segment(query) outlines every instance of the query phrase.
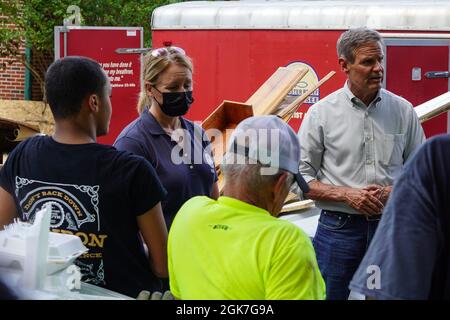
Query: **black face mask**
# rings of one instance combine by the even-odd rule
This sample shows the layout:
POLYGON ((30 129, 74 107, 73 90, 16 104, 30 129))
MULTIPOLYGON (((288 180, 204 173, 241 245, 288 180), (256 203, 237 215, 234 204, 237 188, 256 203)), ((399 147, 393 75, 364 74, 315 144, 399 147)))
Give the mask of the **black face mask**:
POLYGON ((190 105, 194 102, 194 98, 192 96, 192 91, 182 92, 161 92, 156 88, 154 89, 162 94, 163 100, 162 105, 155 99, 158 104, 163 112, 167 115, 173 117, 185 115, 189 109, 190 105))

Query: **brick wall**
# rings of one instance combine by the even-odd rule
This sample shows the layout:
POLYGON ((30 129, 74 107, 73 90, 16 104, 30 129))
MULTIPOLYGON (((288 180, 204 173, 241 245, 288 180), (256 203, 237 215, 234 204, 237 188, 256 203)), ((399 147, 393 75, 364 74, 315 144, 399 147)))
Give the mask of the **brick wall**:
MULTIPOLYGON (((26 69, 24 65, 19 62, 9 63, 13 60, 5 56, 4 58, 0 57, 0 99, 13 100, 23 100, 25 97, 25 75, 26 69), (6 63, 6 68, 2 69, 1 66, 6 63)), ((45 70, 53 61, 53 48, 49 48, 48 52, 44 54, 37 54, 31 50, 31 64, 33 67, 40 75, 43 79, 45 70)), ((31 100, 42 101, 43 97, 42 91, 38 80, 31 75, 31 100)), ((0 14, 0 21, 3 27, 7 27, 11 29, 16 27, 12 24, 8 23, 8 20, 0 14)), ((23 41, 23 44, 20 48, 20 53, 25 55, 25 46, 23 41)))
MULTIPOLYGON (((43 54, 41 52, 38 56, 32 49, 31 56, 31 63, 39 73, 43 80, 45 76, 45 70, 47 70, 48 66, 52 63, 54 59, 54 55, 52 51, 49 51, 43 54)), ((38 81, 32 77, 31 90, 31 100, 36 101, 42 101, 43 95, 40 85, 38 81)))
MULTIPOLYGON (((23 64, 16 62, 9 64, 8 62, 12 59, 0 58, 0 65, 7 62, 7 69, 0 70, 0 99, 13 100, 23 100, 25 97, 25 68, 23 64)), ((44 76, 44 70, 52 63, 54 58, 52 53, 47 53, 43 55, 39 55, 38 59, 32 49, 31 56, 31 64, 40 74, 43 80, 44 76)), ((36 80, 31 74, 31 100, 38 101, 42 101, 43 97, 42 91, 38 80, 36 80)), ((21 48, 21 52, 25 53, 25 48, 21 48)))
MULTIPOLYGON (((22 63, 15 62, 10 64, 11 59, 7 58, 0 58, 0 65, 7 64, 6 69, 0 69, 0 99, 20 100, 24 99, 25 77, 25 68, 22 63)), ((25 48, 23 45, 20 49, 23 54, 25 53, 25 48)))

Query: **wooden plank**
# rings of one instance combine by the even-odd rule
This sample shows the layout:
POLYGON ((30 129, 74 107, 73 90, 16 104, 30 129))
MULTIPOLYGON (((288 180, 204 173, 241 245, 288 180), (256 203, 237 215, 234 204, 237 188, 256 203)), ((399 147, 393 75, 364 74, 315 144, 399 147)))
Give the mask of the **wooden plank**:
POLYGON ((232 101, 224 100, 219 107, 214 110, 212 114, 203 121, 202 126, 211 142, 211 146, 215 165, 217 168, 221 163, 225 153, 229 137, 232 131, 238 124, 238 123, 247 118, 253 116, 253 110, 251 105, 232 101), (215 132, 211 129, 215 129, 215 132))
POLYGON ((284 98, 301 79, 305 76, 308 71, 306 68, 297 68, 299 69, 292 68, 280 67, 270 78, 263 83, 260 87, 245 103, 253 106, 253 111, 254 115, 264 115, 273 114, 273 113, 284 98))
POLYGON ((202 123, 203 130, 213 129, 217 129, 221 130, 227 128, 228 124, 233 123, 239 123, 240 121, 253 115, 252 105, 247 104, 228 100, 224 100, 202 123))
POLYGON ((218 173, 218 180, 217 182, 219 190, 219 194, 222 195, 223 195, 224 179, 222 174, 218 170, 217 175, 218 173))
POLYGON ((53 134, 54 130, 54 120, 49 106, 40 101, 11 100, 0 99, 0 117, 8 120, 29 126, 33 128, 37 127, 39 132, 49 135, 53 134))
POLYGON ((308 208, 315 206, 314 205, 314 201, 312 200, 302 200, 304 201, 299 201, 292 203, 284 205, 280 213, 284 213, 302 210, 308 208))
POLYGON ((302 95, 296 99, 289 105, 276 113, 278 116, 282 118, 285 122, 289 122, 292 117, 297 110, 301 105, 307 98, 310 95, 318 88, 332 77, 336 73, 335 71, 331 71, 316 84, 312 86, 309 90, 302 95))
POLYGON ((8 155, 8 153, 4 152, 2 152, 1 160, 0 165, 0 169, 5 162, 6 162, 8 155))
POLYGON ((299 201, 300 199, 299 200, 299 195, 295 193, 291 192, 289 192, 284 202, 285 203, 287 203, 295 201, 299 201))
POLYGON ((449 91, 426 102, 422 104, 415 107, 414 109, 420 121, 424 122, 450 110, 450 91, 449 91))

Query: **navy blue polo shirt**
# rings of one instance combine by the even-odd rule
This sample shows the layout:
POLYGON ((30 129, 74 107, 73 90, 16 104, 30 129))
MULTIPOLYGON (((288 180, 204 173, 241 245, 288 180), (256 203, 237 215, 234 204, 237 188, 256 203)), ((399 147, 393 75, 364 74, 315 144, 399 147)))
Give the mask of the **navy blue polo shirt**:
POLYGON ((169 229, 177 212, 186 201, 195 196, 204 195, 210 197, 212 193, 213 185, 217 180, 217 176, 210 148, 210 143, 201 127, 186 119, 180 117, 181 126, 184 130, 186 138, 182 146, 173 140, 162 128, 155 118, 147 109, 135 120, 124 129, 115 141, 114 146, 119 150, 125 150, 144 157, 153 165, 161 182, 168 193, 166 198, 161 202, 166 224, 169 229))

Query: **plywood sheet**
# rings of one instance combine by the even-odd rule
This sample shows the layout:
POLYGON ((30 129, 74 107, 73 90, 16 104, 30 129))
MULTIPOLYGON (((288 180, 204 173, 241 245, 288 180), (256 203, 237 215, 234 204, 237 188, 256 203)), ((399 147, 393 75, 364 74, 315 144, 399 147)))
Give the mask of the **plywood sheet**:
POLYGON ((44 102, 38 101, 10 100, 4 100, 0 99, 0 117, 12 121, 19 122, 28 126, 37 127, 41 133, 47 134, 51 135, 54 131, 54 120, 49 107, 44 102))

